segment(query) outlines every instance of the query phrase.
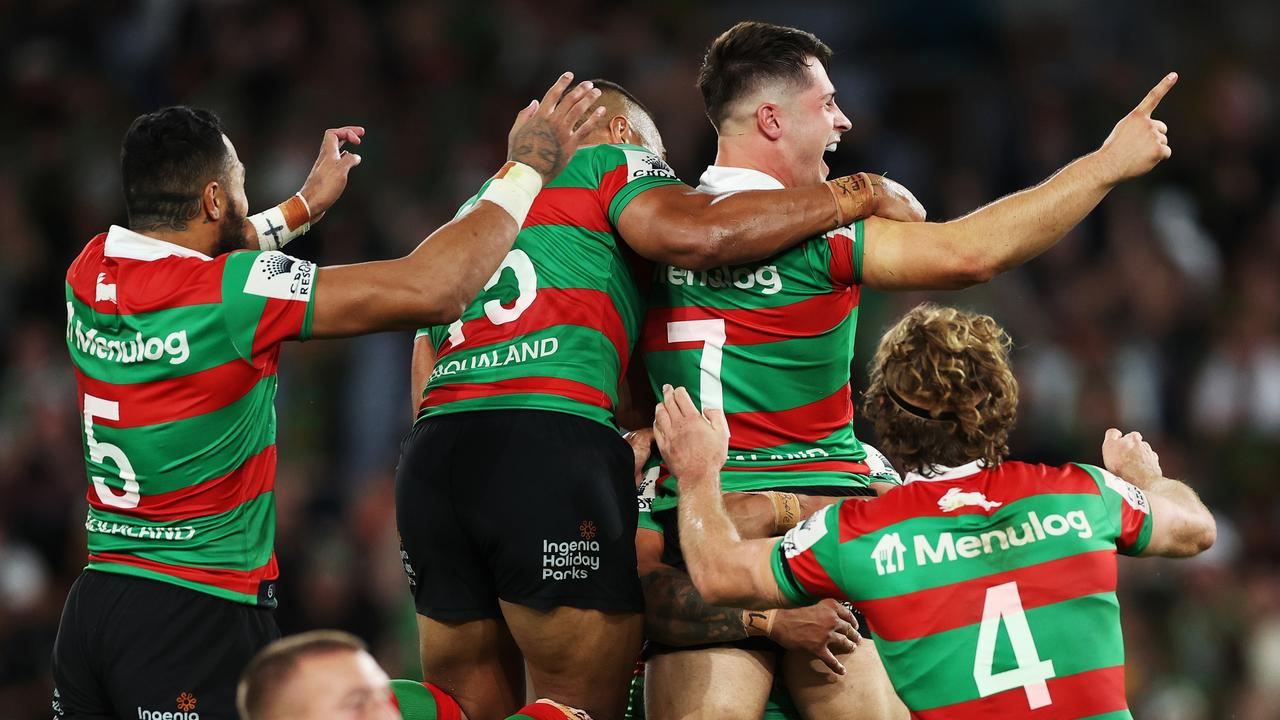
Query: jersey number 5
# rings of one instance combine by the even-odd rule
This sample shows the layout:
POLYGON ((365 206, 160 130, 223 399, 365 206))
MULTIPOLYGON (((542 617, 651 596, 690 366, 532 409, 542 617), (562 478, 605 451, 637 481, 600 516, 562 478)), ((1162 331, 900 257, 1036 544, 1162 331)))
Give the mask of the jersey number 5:
POLYGON ((1031 634, 1016 582, 1009 582, 988 588, 985 598, 974 663, 973 674, 979 693, 983 697, 1020 687, 1025 690, 1030 710, 1050 705, 1052 701, 1046 681, 1056 676, 1051 660, 1041 660, 1031 634), (1005 624, 1008 636, 1014 652, 1016 667, 996 673, 992 672, 1000 622, 1005 624))
MULTIPOLYGON (((514 249, 509 252, 484 286, 483 291, 488 291, 498 283, 504 271, 509 268, 514 272, 517 281, 518 295, 512 307, 504 307, 500 300, 495 299, 484 302, 483 309, 486 317, 496 326, 516 321, 534 301, 537 293, 537 277, 534 265, 525 251, 518 249, 514 249)), ((466 340, 462 330, 463 320, 460 318, 448 327, 449 340, 455 348, 466 340)))
POLYGON ((125 509, 138 507, 140 500, 140 487, 131 463, 121 448, 114 444, 96 441, 94 436, 93 419, 97 417, 115 421, 119 420, 119 402, 107 400, 86 393, 83 398, 84 434, 91 461, 98 464, 109 458, 118 468, 118 475, 123 484, 123 494, 118 494, 106 484, 106 477, 96 476, 91 477, 98 498, 104 505, 125 509))

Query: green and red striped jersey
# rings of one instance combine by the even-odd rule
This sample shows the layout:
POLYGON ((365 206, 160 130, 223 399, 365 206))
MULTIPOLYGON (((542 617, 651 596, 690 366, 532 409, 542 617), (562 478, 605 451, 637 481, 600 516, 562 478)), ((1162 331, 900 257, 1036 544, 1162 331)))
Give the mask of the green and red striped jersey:
MULTIPOLYGON (((570 413, 612 426, 618 384, 626 369, 642 318, 643 303, 615 227, 626 205, 646 189, 680 182, 662 159, 645 148, 631 145, 600 145, 580 148, 562 173, 544 187, 536 199, 511 250, 478 297, 473 300, 456 323, 421 329, 417 337, 428 336, 436 350, 436 362, 422 397, 418 419, 472 410, 531 409, 570 413)), ((478 195, 463 205, 463 212, 477 201, 478 195)))
POLYGON ((1116 588, 1116 553, 1139 555, 1149 543, 1153 523, 1145 493, 1103 469, 1081 464, 1053 467, 1008 461, 989 469, 972 463, 896 488, 875 500, 834 504, 804 521, 778 542, 773 561, 775 578, 786 597, 803 605, 824 597, 850 601, 865 614, 892 684, 915 718, 957 720, 972 718, 1130 718, 1124 692, 1124 650, 1116 588))
POLYGON ((91 240, 72 264, 66 276, 67 342, 76 378, 89 487, 87 529, 89 569, 133 575, 176 584, 237 602, 275 606, 274 581, 278 575, 274 552, 276 443, 276 368, 281 340, 309 338, 314 294, 314 265, 278 252, 244 251, 212 257, 115 226, 91 240))
MULTIPOLYGON (((723 408, 730 430, 729 458, 721 477, 726 492, 793 486, 867 486, 880 467, 869 467, 866 451, 854 434, 850 378, 861 281, 863 226, 861 221, 812 239, 758 263, 695 272, 663 264, 655 267, 640 346, 655 394, 661 395, 661 385, 685 386, 699 406, 723 408)), ((702 176, 699 190, 715 194, 783 188, 775 178, 751 169, 711 166, 702 176)), ((664 489, 675 489, 664 468, 658 479, 664 489)))

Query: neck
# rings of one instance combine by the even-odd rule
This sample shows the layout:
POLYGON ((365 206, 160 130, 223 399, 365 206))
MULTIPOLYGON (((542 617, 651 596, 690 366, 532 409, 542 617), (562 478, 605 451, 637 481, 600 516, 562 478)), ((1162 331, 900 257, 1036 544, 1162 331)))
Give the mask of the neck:
POLYGON ((800 185, 798 175, 782 155, 779 144, 753 133, 740 135, 721 135, 718 141, 715 165, 719 166, 752 169, 768 175, 776 179, 785 187, 796 187, 800 185))
POLYGON ((191 249, 211 257, 216 254, 217 246, 217 230, 214 224, 200 223, 186 230, 178 230, 161 226, 142 228, 130 227, 130 230, 147 237, 191 249))

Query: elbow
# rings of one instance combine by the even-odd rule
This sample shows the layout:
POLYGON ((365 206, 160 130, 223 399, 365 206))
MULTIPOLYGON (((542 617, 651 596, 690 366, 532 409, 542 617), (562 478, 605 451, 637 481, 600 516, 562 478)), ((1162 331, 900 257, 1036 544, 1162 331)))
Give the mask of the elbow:
POLYGON ((955 255, 955 263, 953 269, 954 280, 958 289, 986 283, 990 281, 1003 271, 993 259, 980 254, 966 253, 959 251, 955 255))
POLYGON ((444 295, 423 294, 424 302, 419 315, 412 324, 419 327, 450 324, 460 319, 468 304, 470 299, 455 293, 442 294, 444 295))
POLYGON ((1199 554, 1204 552, 1211 548, 1216 542, 1217 536, 1216 522, 1211 513, 1206 508, 1198 525, 1193 542, 1194 550, 1192 554, 1199 554))
POLYGON ((723 606, 731 606, 734 599, 732 585, 725 574, 718 568, 713 567, 701 568, 696 572, 694 566, 689 566, 690 576, 695 586, 705 602, 712 605, 723 606))

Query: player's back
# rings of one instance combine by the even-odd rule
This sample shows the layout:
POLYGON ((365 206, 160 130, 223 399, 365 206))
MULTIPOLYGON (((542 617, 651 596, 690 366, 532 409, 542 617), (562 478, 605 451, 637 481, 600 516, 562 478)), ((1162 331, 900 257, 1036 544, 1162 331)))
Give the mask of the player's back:
POLYGON ((1102 469, 1081 465, 1054 467, 1007 462, 988 470, 972 464, 897 488, 871 503, 845 502, 828 519, 790 537, 789 568, 799 585, 817 593, 833 584, 865 614, 876 636, 877 647, 900 697, 922 718, 1051 717, 1057 718, 1128 717, 1124 693, 1124 652, 1116 594, 1116 551, 1138 554, 1148 542, 1150 527, 1144 496, 1102 469), (835 543, 820 541, 829 528, 838 534, 835 543))
POLYGON ((68 321, 66 337, 76 376, 89 481, 87 530, 90 569, 141 576, 177 584, 244 603, 274 605, 274 591, 268 582, 277 575, 273 553, 274 513, 276 359, 280 339, 308 335, 312 266, 279 253, 233 252, 216 258, 115 227, 90 241, 68 270, 66 284, 68 321))
MULTIPOLYGON (((417 335, 429 337, 436 351, 436 361, 420 406, 419 419, 474 410, 543 410, 578 415, 612 427, 618 387, 639 331, 644 305, 615 225, 627 203, 646 189, 679 182, 664 161, 643 147, 628 145, 598 145, 579 149, 563 172, 539 193, 512 248, 479 296, 470 303, 457 323, 420 330, 417 335)), ((464 211, 477 201, 474 197, 463 206, 464 211)))
MULTIPOLYGON (((873 472, 867 467, 865 451, 852 432, 853 407, 849 385, 859 298, 862 228, 860 222, 815 238, 758 263, 694 271, 659 264, 654 270, 641 346, 654 391, 660 395, 662 384, 686 387, 700 406, 723 408, 730 428, 730 451, 724 478, 725 490, 746 490, 787 485, 844 485, 873 472)), ((775 179, 753 170, 712 166, 703 176, 699 190, 716 193, 783 187, 775 179)))

